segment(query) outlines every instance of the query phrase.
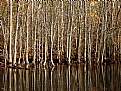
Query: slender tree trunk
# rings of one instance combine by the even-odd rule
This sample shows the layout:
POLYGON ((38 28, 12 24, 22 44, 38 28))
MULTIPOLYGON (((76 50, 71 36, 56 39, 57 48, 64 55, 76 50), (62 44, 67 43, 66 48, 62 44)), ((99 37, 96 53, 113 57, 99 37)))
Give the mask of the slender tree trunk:
POLYGON ((85 30, 84 37, 85 35, 84 39, 85 38, 84 42, 85 40, 84 51, 84 59, 86 63, 87 57, 87 52, 86 54, 87 50, 87 46, 86 48, 87 44, 87 24, 86 26, 87 18, 87 6, 85 5, 87 5, 86 1, 82 1, 84 2, 84 11, 85 15, 84 20, 84 32, 85 30))
MULTIPOLYGON (((114 33, 114 37, 113 40, 114 40, 113 53, 113 57, 114 55, 113 59, 115 60, 116 56, 117 46, 117 39, 118 35, 117 37, 118 33, 117 28, 115 29, 114 33)), ((118 8, 118 2, 117 0, 115 4, 116 6, 116 16, 117 14, 116 18, 115 22, 116 20, 115 24, 116 28, 118 26, 118 14, 117 16, 118 8)))
POLYGON ((79 12, 78 15, 79 13, 78 18, 79 16, 78 20, 79 18, 78 23, 78 28, 79 26, 78 30, 78 34, 77 47, 77 51, 78 55, 77 53, 78 57, 78 62, 80 62, 81 54, 81 27, 82 19, 81 21, 82 17, 81 13, 82 7, 82 1, 78 1, 79 10, 78 8, 79 12))
MULTIPOLYGON (((47 57, 47 29, 45 25, 45 54, 44 65, 43 63, 44 67, 46 65, 47 57)), ((47 25, 46 23, 48 22, 46 20, 47 16, 47 11, 46 10, 47 6, 47 2, 45 0, 45 13, 44 20, 44 24, 47 25)))
POLYGON ((60 52, 60 29, 59 18, 58 20, 58 25, 57 32, 58 30, 57 39, 57 48, 58 52, 57 59, 59 59, 59 64, 60 62, 60 55, 61 57, 60 52))
POLYGON ((68 56, 69 52, 69 34, 70 22, 70 16, 69 18, 70 14, 70 5, 68 5, 68 13, 67 11, 68 15, 68 18, 67 16, 68 20, 68 27, 67 31, 66 40, 67 41, 66 44, 67 45, 66 48, 66 58, 68 62, 69 56, 68 58, 69 54, 68 56))
MULTIPOLYGON (((120 52, 121 48, 121 44, 120 46, 121 42, 121 37, 120 39, 121 35, 121 28, 120 26, 118 29, 118 61, 120 61, 120 57, 121 51, 120 52)), ((119 9, 117 15, 117 20, 116 21, 117 23, 115 24, 119 23, 119 27, 121 24, 121 8, 120 10, 121 6, 121 1, 118 7, 119 7, 119 9)))
POLYGON ((43 44, 44 40, 43 36, 44 38, 43 33, 43 27, 44 27, 43 23, 42 23, 41 36, 42 48, 42 61, 43 59, 44 49, 44 45, 43 47, 44 43, 43 44))
POLYGON ((34 48, 34 29, 33 31, 34 27, 33 24, 34 26, 34 0, 31 0, 31 23, 32 21, 31 26, 32 24, 31 29, 32 29, 31 33, 32 31, 31 38, 31 54, 33 58, 34 51, 33 48, 34 50, 33 46, 34 48))
POLYGON ((12 0, 10 0, 10 29, 9 42, 9 62, 12 63, 12 36, 13 26, 12 13, 13 10, 12 7, 13 9, 12 5, 12 3, 13 5, 12 0))
POLYGON ((19 47, 20 47, 19 50, 19 59, 18 64, 20 64, 20 62, 22 55, 22 28, 20 28, 19 35, 20 33, 19 44, 20 42, 19 47))
MULTIPOLYGON (((20 60, 23 59, 24 60, 22 57, 22 55, 25 53, 22 54, 23 43, 22 39, 24 30, 25 23, 24 25, 24 12, 22 12, 22 26, 20 28, 19 35, 20 33, 19 44, 20 48, 19 49, 19 59, 18 64, 20 64, 20 60)), ((22 1, 22 10, 24 10, 24 1, 22 1)))
POLYGON ((104 34, 104 43, 102 51, 102 56, 101 63, 103 63, 104 58, 104 54, 106 46, 106 31, 104 34))
MULTIPOLYGON (((42 58, 41 58, 43 62, 44 58, 43 59, 44 55, 44 35, 43 37, 44 33, 45 32, 43 32, 45 28, 44 29, 45 23, 45 22, 44 18, 45 20, 44 16, 45 18, 44 14, 47 12, 44 11, 44 7, 45 5, 43 1, 43 0, 42 1, 42 13, 43 11, 42 15, 43 19, 42 17, 41 30, 41 38, 38 40, 41 40, 41 48, 42 46, 41 52, 42 58)), ((38 18, 39 18, 39 17, 38 16, 38 18)), ((40 47, 40 46, 39 45, 39 47, 40 47)), ((39 56, 40 56, 40 55, 39 54, 39 56)))
MULTIPOLYGON (((99 33, 99 24, 97 25, 96 38, 96 47, 95 51, 96 49, 95 54, 95 59, 97 57, 98 49, 98 45, 99 41, 98 43, 99 33)), ((99 23, 99 22, 98 21, 98 23, 99 23)))
POLYGON ((69 61, 68 59, 70 65, 71 59, 71 54, 72 42, 72 36, 73 24, 73 19, 74 21, 73 16, 73 1, 74 0, 70 1, 70 13, 71 11, 70 19, 71 17, 70 24, 70 29, 69 42, 69 61))
POLYGON ((26 32, 27 30, 26 36, 27 40, 26 38, 26 63, 28 64, 29 63, 28 58, 28 39, 29 27, 29 23, 28 25, 29 22, 28 17, 29 19, 28 15, 29 17, 28 11, 29 13, 29 8, 28 3, 27 1, 27 5, 26 18, 26 23, 27 27, 26 32))
POLYGON ((19 8, 20 4, 21 3, 17 2, 18 6, 17 4, 17 9, 16 22, 16 29, 15 38, 14 42, 15 40, 14 49, 14 60, 13 65, 17 64, 16 63, 17 50, 17 41, 18 33, 19 21, 19 8))
MULTIPOLYGON (((37 58, 37 25, 39 13, 39 9, 37 12, 37 16, 35 16, 35 23, 34 27, 35 25, 34 34, 34 52, 33 57, 34 55, 33 59, 33 63, 35 66, 35 58, 37 60, 36 56, 37 58), (36 17, 37 17, 37 18, 36 19, 36 17)), ((35 4, 34 2, 35 6, 37 5, 35 0, 35 4)), ((36 9, 37 9, 37 8, 36 7, 36 9)))
MULTIPOLYGON (((41 24, 40 21, 41 23, 40 14, 40 9, 43 8, 43 3, 42 0, 39 4, 38 9, 38 13, 37 17, 38 21, 38 30, 37 28, 38 32, 38 36, 39 34, 38 39, 38 57, 39 59, 38 60, 39 62, 43 60, 43 57, 40 56, 41 52, 40 48, 41 46, 41 38, 43 37, 41 33, 43 32, 41 32, 43 29, 43 19, 41 24)), ((43 48, 43 43, 42 46, 43 48)), ((43 39, 42 40, 43 42, 43 39)), ((42 50, 43 50, 43 49, 42 48, 42 50)), ((42 56, 43 56, 43 55, 42 54, 42 56)))
MULTIPOLYGON (((51 26, 51 31, 50 29, 51 33, 50 32, 51 36, 51 47, 50 51, 51 49, 50 55, 51 53, 51 62, 54 67, 54 65, 52 56, 53 54, 52 49, 53 51, 53 33, 54 27, 53 29, 54 25, 54 21, 53 18, 54 20, 53 14, 54 16, 53 11, 54 10, 51 10, 52 15, 51 18, 52 19, 51 26)), ((51 9, 53 9, 52 6, 53 8, 53 2, 52 0, 52 5, 51 9)))
POLYGON ((89 19, 89 30, 88 28, 89 33, 89 37, 88 50, 88 57, 90 65, 91 65, 91 42, 92 44, 91 37, 91 32, 92 26, 91 21, 92 21, 90 16, 91 8, 91 1, 89 1, 89 8, 88 12, 90 13, 88 13, 89 19))
POLYGON ((45 30, 45 53, 44 66, 45 66, 47 59, 47 30, 45 30))
MULTIPOLYGON (((63 48, 64 42, 64 14, 63 16, 64 12, 64 7, 63 3, 64 5, 63 1, 61 1, 62 5, 61 7, 62 11, 61 10, 62 14, 61 23, 62 29, 62 33, 61 37, 62 35, 61 40, 61 45, 62 51, 61 52, 64 52, 64 46, 63 48)), ((63 53, 61 53, 61 54, 62 54, 63 53)))
POLYGON ((34 36, 34 50, 33 59, 33 63, 35 66, 35 61, 37 53, 36 52, 36 40, 37 28, 37 19, 36 22, 34 33, 35 31, 34 36))
MULTIPOLYGON (((104 20, 102 26, 102 30, 104 34, 103 33, 104 37, 102 35, 103 39, 104 40, 100 40, 104 42, 100 44, 104 46, 101 48, 102 52, 101 54, 102 56, 101 63, 103 63, 104 57, 105 48, 106 44, 106 33, 107 29, 106 31, 107 27, 107 17, 108 19, 107 11, 104 17, 104 20)), ((105 5, 106 7, 106 2, 105 5)))

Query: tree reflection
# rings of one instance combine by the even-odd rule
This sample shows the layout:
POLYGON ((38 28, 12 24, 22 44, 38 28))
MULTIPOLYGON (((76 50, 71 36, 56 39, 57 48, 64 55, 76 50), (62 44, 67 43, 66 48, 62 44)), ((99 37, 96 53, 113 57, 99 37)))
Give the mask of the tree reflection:
POLYGON ((78 65, 68 65, 70 66, 64 65, 58 65, 53 68, 39 69, 40 68, 26 70, 24 69, 16 69, 6 68, 8 69, 1 68, 0 71, 0 90, 5 91, 107 91, 114 90, 114 89, 118 91, 120 90, 121 80, 120 82, 121 70, 120 72, 121 66, 117 64, 107 65, 108 64, 94 66, 90 66, 82 64, 78 65))

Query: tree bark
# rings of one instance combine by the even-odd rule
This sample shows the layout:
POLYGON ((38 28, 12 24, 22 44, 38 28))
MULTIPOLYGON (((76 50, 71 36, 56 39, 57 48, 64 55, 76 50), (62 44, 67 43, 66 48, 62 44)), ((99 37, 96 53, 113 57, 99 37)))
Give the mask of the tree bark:
POLYGON ((87 57, 87 28, 86 24, 87 20, 87 8, 86 4, 87 6, 86 1, 83 1, 84 5, 84 15, 85 13, 84 20, 84 33, 85 31, 84 36, 85 39, 84 42, 85 40, 84 45, 84 59, 86 63, 87 57))
POLYGON ((54 27, 53 29, 54 25, 54 18, 53 14, 54 16, 53 11, 53 1, 52 1, 51 14, 52 12, 51 16, 52 14, 51 19, 52 19, 51 24, 51 31, 50 29, 51 33, 50 32, 51 36, 51 48, 50 51, 51 49, 50 55, 51 53, 51 62, 54 67, 53 58, 52 59, 53 51, 52 53, 53 48, 53 33, 54 27))
POLYGON ((19 8, 20 4, 21 3, 17 2, 18 6, 17 4, 17 9, 16 22, 16 29, 15 38, 14 51, 14 60, 13 65, 17 64, 16 63, 17 50, 17 41, 18 33, 19 21, 19 8))
POLYGON ((68 59, 69 63, 70 65, 71 59, 71 54, 72 42, 72 36, 73 24, 73 19, 74 21, 73 16, 73 10, 74 12, 73 7, 73 1, 74 0, 70 1, 70 13, 71 11, 70 19, 71 17, 70 24, 70 29, 69 42, 69 61, 68 59))
POLYGON ((78 11, 79 9, 78 13, 79 11, 78 15, 79 13, 78 17, 79 21, 78 19, 78 32, 77 45, 77 50, 78 62, 80 62, 81 54, 81 27, 82 19, 81 21, 82 17, 81 13, 82 9, 82 1, 78 1, 78 6, 79 4, 78 8, 79 6, 78 11))
POLYGON ((28 3, 27 1, 27 5, 26 18, 26 25, 27 27, 26 32, 27 30, 26 36, 27 40, 26 38, 26 63, 28 64, 29 63, 28 58, 28 39, 29 41, 28 36, 29 30, 29 26, 28 22, 29 24, 28 17, 29 19, 28 15, 29 17, 28 11, 29 13, 29 8, 28 3))
POLYGON ((12 0, 10 0, 10 29, 9 42, 9 62, 12 63, 12 36, 13 26, 12 13, 13 10, 12 7, 13 9, 12 5, 12 3, 13 5, 12 0))

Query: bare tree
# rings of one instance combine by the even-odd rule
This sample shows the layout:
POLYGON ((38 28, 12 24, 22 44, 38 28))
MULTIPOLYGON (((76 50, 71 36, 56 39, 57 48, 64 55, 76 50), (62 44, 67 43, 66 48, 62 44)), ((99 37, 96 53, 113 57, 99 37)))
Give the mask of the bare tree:
POLYGON ((67 32, 66 39, 67 43, 66 41, 66 57, 68 62, 69 56, 69 34, 70 22, 70 16, 69 18, 70 12, 70 5, 68 5, 68 13, 67 11, 68 17, 67 15, 68 19, 68 28, 66 32, 67 32))
MULTIPOLYGON (((47 57, 47 28, 48 27, 44 26, 45 28, 45 54, 44 65, 43 63, 44 67, 46 65, 47 57)), ((47 24, 46 21, 47 23, 46 17, 47 19, 47 13, 46 15, 47 11, 46 12, 47 8, 46 10, 47 6, 47 2, 45 0, 45 12, 44 21, 44 25, 48 25, 47 24)), ((43 46, 43 45, 42 44, 42 46, 43 46)))
POLYGON ((9 37, 10 35, 9 39, 9 43, 10 41, 9 46, 9 62, 12 63, 12 35, 13 27, 12 14, 13 9, 11 8, 13 8, 12 5, 12 3, 13 5, 12 0, 10 0, 10 33, 9 37))
POLYGON ((61 51, 62 49, 61 53, 61 55, 64 50, 64 46, 63 48, 64 44, 64 1, 62 0, 61 3, 62 6, 61 7, 62 12, 61 10, 61 17, 62 15, 61 20, 62 31, 61 34, 61 49, 62 47, 61 51))
POLYGON ((80 62, 81 54, 81 29, 82 17, 81 13, 82 9, 82 1, 78 1, 78 13, 79 11, 78 16, 78 34, 77 38, 78 36, 77 41, 77 52, 78 58, 78 62, 80 62))
POLYGON ((73 1, 74 0, 70 1, 70 28, 69 41, 69 58, 68 56, 69 59, 68 60, 70 65, 71 59, 71 54, 72 42, 72 37, 73 25, 73 19, 74 21, 73 16, 74 16, 73 13, 74 9, 73 8, 73 1))
MULTIPOLYGON (((33 59, 33 63, 35 66, 35 60, 37 56, 35 55, 37 55, 36 51, 36 47, 37 43, 36 45, 37 35, 36 37, 37 33, 37 25, 38 19, 37 17, 36 19, 37 15, 38 17, 38 11, 35 17, 35 24, 34 27, 35 25, 34 34, 34 48, 33 59)), ((35 1, 35 5, 38 5, 36 3, 35 1)))
POLYGON ((17 8, 16 21, 16 27, 15 38, 14 42, 15 40, 14 47, 14 58, 13 65, 17 64, 16 63, 17 50, 17 43, 18 33, 19 21, 19 8, 20 4, 17 0, 17 5, 18 3, 17 8))
POLYGON ((29 19, 28 15, 29 17, 28 11, 29 13, 29 6, 27 1, 27 5, 26 16, 26 27, 27 25, 26 34, 26 44, 25 42, 26 46, 26 63, 28 64, 29 63, 28 56, 28 43, 29 39, 28 35, 29 31, 29 22, 28 17, 29 19))
MULTIPOLYGON (((43 34, 42 34, 42 31, 43 31, 43 18, 42 17, 43 16, 43 13, 42 16, 40 14, 41 13, 41 8, 43 8, 43 1, 40 2, 38 6, 38 9, 37 9, 38 11, 37 11, 37 19, 38 19, 38 24, 37 24, 37 27, 38 29, 37 30, 38 32, 37 32, 37 36, 38 36, 38 49, 37 49, 38 50, 38 56, 37 56, 39 59, 38 59, 39 63, 40 61, 43 61, 43 51, 42 51, 42 57, 40 55, 41 54, 41 50, 40 50, 41 45, 42 45, 42 47, 43 47, 43 42, 42 41, 43 41, 43 36, 42 36, 43 34), (39 37, 38 35, 40 35, 39 37), (42 44, 41 43, 42 42, 42 44), (41 22, 42 21, 42 22, 41 22), (42 39, 42 40, 41 39, 42 39)), ((42 49, 43 50, 43 48, 42 49)))
POLYGON ((31 32, 31 45, 32 57, 34 53, 33 49, 34 45, 34 0, 31 0, 31 26, 32 24, 31 29, 32 29, 31 32))
MULTIPOLYGON (((60 25, 59 18, 58 16, 58 21, 57 34, 57 48, 58 52, 57 59, 59 59, 59 64, 60 62, 60 25)), ((60 3, 59 4, 60 6, 60 3)), ((59 10, 59 9, 58 8, 58 10, 59 10)), ((59 15, 60 17, 60 14, 59 15)))
POLYGON ((52 13, 51 20, 52 18, 51 23, 51 30, 50 28, 51 34, 50 32, 51 40, 51 48, 50 51, 51 49, 50 55, 51 53, 51 62, 54 67, 54 65, 52 56, 53 52, 52 54, 53 46, 53 33, 54 27, 53 29, 54 25, 54 18, 53 7, 53 3, 52 1, 51 12, 52 13))
POLYGON ((84 5, 84 15, 85 13, 84 20, 84 33, 85 31, 84 36, 85 40, 84 45, 84 59, 86 63, 87 57, 87 28, 86 24, 87 20, 87 5, 86 1, 83 1, 84 5))
POLYGON ((92 51, 91 45, 92 41, 91 40, 91 28, 92 26, 91 21, 92 21, 90 16, 91 6, 91 1, 89 1, 88 9, 88 13, 89 21, 88 19, 89 23, 89 24, 88 28, 89 27, 88 29, 89 33, 88 38, 89 36, 89 40, 87 41, 89 41, 88 46, 88 57, 90 65, 91 63, 91 49, 92 51))

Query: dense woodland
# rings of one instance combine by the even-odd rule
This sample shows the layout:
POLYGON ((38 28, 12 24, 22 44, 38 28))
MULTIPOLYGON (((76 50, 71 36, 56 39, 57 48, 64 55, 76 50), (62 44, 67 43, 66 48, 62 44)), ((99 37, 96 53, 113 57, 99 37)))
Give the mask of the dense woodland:
POLYGON ((80 63, 81 62, 86 62, 90 64, 95 63, 113 62, 117 62, 121 60, 120 58, 121 52, 121 1, 106 1, 108 0, 100 1, 94 1, 78 0, 76 1, 72 0, 68 1, 64 0, 61 1, 57 0, 53 1, 45 0, 40 0, 36 1, 32 0, 22 0, 14 1, 10 0, 8 1, 2 0, 0 3, 0 54, 1 62, 4 62, 6 67, 6 64, 10 64, 14 65, 24 63, 28 64, 29 63, 34 63, 32 64, 40 63, 45 66, 47 62, 51 62, 53 66, 55 62, 56 63, 68 63, 68 64, 76 62, 80 63))

